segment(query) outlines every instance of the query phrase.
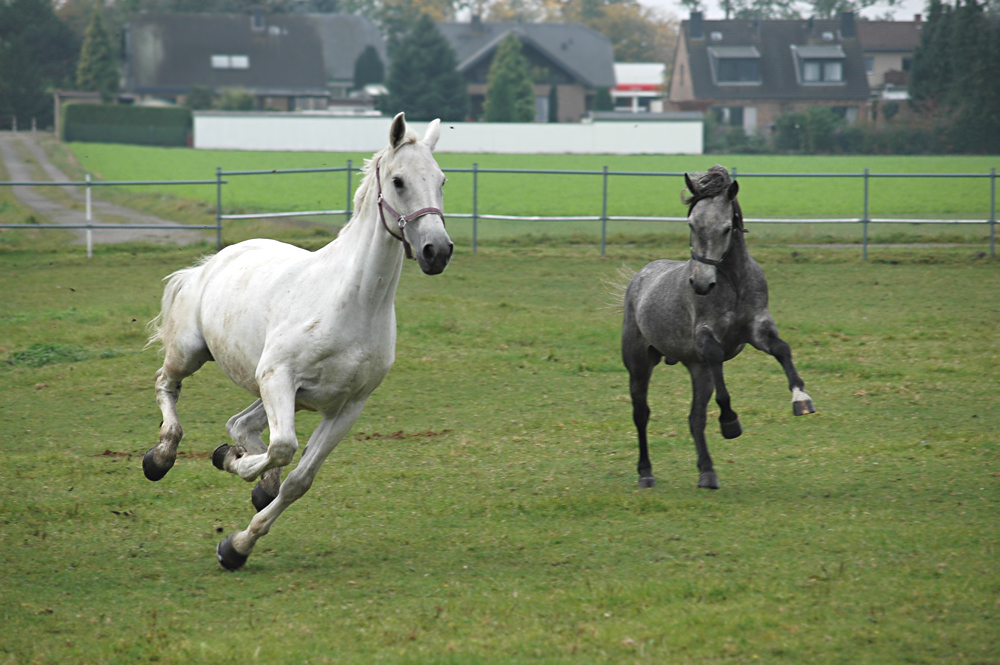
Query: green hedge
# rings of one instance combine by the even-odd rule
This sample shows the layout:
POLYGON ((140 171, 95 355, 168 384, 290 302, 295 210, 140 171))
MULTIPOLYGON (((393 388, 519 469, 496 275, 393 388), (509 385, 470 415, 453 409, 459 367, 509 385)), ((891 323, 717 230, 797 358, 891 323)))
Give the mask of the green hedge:
POLYGON ((190 109, 167 107, 147 107, 123 105, 69 104, 63 108, 62 128, 63 140, 68 141, 118 143, 163 146, 187 146, 192 124, 192 118, 190 109))

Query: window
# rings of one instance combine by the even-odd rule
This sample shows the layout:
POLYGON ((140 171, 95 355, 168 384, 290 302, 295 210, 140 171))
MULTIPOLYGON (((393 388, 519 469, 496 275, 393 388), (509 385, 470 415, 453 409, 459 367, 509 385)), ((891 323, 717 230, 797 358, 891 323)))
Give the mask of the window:
POLYGON ((821 63, 813 61, 812 62, 806 61, 803 65, 802 75, 805 82, 819 82, 821 79, 821 63))
POLYGON ((713 46, 708 49, 711 60, 714 81, 718 84, 753 85, 761 83, 760 60, 760 54, 755 46, 713 46))
POLYGON ((245 55, 217 55, 211 55, 211 65, 213 69, 249 69, 249 56, 245 55))
POLYGON ((717 80, 721 82, 737 83, 758 82, 760 81, 758 62, 755 60, 746 60, 724 59, 718 61, 717 80))
POLYGON ((823 65, 823 80, 827 82, 839 82, 843 80, 842 71, 842 63, 838 61, 831 62, 825 62, 823 65))
POLYGON ((802 84, 839 84, 844 82, 844 72, 843 63, 845 54, 840 44, 833 45, 792 45, 791 49, 798 68, 799 79, 802 84))
POLYGON ((910 71, 911 65, 911 58, 905 57, 902 60, 902 71, 906 72, 910 71))
POLYGON ((865 68, 867 74, 872 74, 874 71, 874 57, 865 57, 865 68))
POLYGON ((710 39, 713 41, 722 41, 723 37, 723 33, 716 31, 714 31, 710 33, 710 39))

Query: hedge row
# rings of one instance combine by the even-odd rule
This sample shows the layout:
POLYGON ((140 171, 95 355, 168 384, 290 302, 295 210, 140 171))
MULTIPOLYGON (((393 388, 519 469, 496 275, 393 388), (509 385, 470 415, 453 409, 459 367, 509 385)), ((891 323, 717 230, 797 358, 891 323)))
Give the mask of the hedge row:
POLYGON ((68 104, 63 108, 62 128, 63 140, 72 141, 121 143, 162 146, 187 146, 192 126, 192 118, 190 109, 167 107, 147 107, 124 105, 68 104))

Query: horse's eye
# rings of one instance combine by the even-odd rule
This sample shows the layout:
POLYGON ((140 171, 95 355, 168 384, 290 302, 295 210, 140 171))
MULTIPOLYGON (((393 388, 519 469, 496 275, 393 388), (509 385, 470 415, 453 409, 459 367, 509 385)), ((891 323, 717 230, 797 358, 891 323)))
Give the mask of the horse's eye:
POLYGON ((724 235, 729 234, 731 231, 731 227, 726 227, 723 232, 724 235))
POLYGON ((392 179, 393 185, 398 189, 404 189, 404 183, 402 178, 398 176, 394 176, 392 179))

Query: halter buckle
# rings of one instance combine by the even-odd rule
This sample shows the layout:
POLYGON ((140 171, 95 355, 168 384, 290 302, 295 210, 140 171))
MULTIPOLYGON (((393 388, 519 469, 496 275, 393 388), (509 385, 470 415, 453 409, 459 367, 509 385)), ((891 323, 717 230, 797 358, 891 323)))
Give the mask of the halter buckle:
POLYGON ((407 223, 407 219, 404 215, 400 215, 398 221, 398 227, 401 231, 402 230, 404 229, 407 223))

